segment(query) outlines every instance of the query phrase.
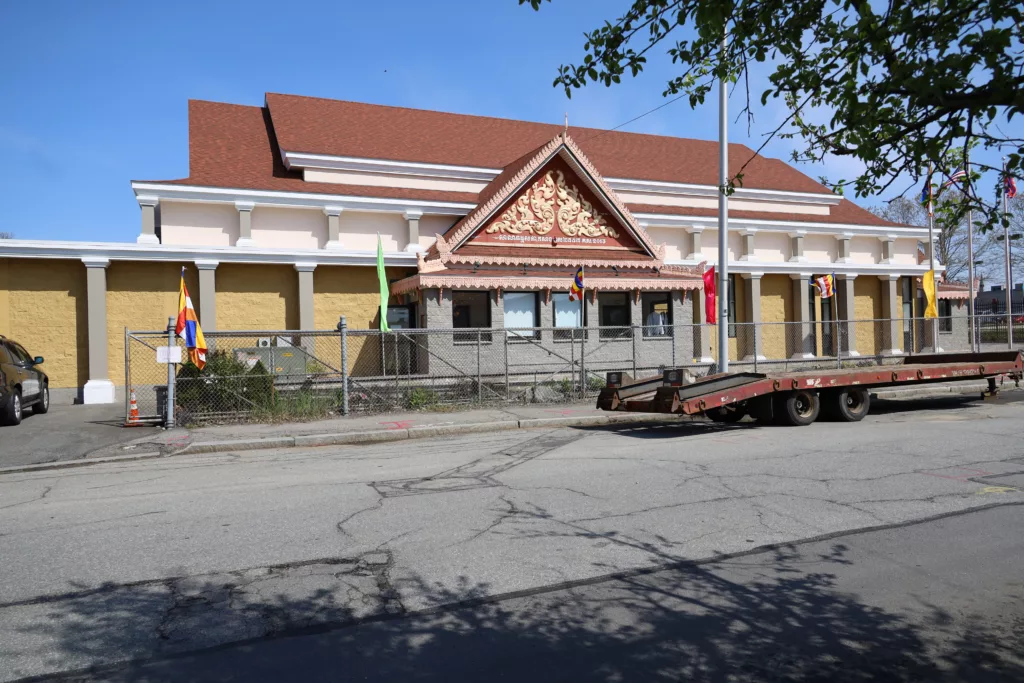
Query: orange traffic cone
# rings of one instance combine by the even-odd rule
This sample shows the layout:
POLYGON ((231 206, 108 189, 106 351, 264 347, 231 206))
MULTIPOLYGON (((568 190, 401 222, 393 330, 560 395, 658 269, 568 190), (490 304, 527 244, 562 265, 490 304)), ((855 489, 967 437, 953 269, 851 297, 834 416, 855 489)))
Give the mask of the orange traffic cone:
POLYGON ((139 423, 139 415, 135 390, 131 387, 130 394, 130 406, 128 424, 139 423))

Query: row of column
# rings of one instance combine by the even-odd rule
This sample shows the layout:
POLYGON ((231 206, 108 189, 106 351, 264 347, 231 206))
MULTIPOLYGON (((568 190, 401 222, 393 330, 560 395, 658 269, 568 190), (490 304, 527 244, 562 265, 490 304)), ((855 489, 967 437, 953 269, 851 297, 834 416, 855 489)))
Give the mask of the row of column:
MULTIPOLYGON (((759 230, 751 228, 737 230, 741 238, 741 248, 740 261, 755 261, 755 237, 759 230)), ((789 233, 790 241, 790 255, 789 262, 805 262, 804 249, 804 239, 807 234, 807 230, 797 230, 789 233)), ((702 234, 705 229, 701 226, 690 226, 685 229, 690 235, 690 250, 686 257, 687 260, 702 260, 702 234)), ((855 235, 851 231, 836 236, 838 256, 835 263, 852 263, 851 250, 851 241, 855 235)), ((881 264, 891 264, 893 257, 896 237, 892 234, 879 237, 882 243, 881 264)))
MULTIPOLYGON (((141 232, 137 239, 139 244, 159 244, 160 240, 156 233, 159 198, 154 196, 137 196, 141 211, 141 232)), ((252 212, 256 206, 255 202, 237 200, 234 204, 238 215, 239 236, 234 246, 247 248, 258 246, 252 237, 252 212)), ((327 221, 328 238, 324 248, 329 251, 339 251, 345 248, 341 240, 340 217, 345 208, 338 206, 325 206, 323 211, 327 221)), ((408 225, 408 241, 404 251, 412 253, 424 250, 419 244, 419 222, 423 215, 420 209, 408 209, 402 214, 408 225)))
MULTIPOLYGON (((89 377, 83 389, 83 402, 87 404, 115 402, 114 385, 109 376, 107 318, 106 300, 107 296, 106 270, 110 263, 108 258, 82 258, 86 270, 87 302, 88 365, 89 377)), ((199 274, 199 285, 198 300, 200 324, 205 333, 216 331, 216 272, 219 262, 212 260, 196 260, 195 264, 199 274)), ((313 276, 317 263, 295 263, 298 281, 299 330, 315 330, 313 276)))

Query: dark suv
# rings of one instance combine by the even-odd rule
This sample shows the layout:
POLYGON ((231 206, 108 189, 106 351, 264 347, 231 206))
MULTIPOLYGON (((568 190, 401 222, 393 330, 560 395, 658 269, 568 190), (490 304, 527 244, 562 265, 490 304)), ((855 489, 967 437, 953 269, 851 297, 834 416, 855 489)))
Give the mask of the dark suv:
POLYGON ((35 414, 47 413, 49 406, 48 376, 37 367, 45 361, 42 357, 31 357, 21 345, 0 335, 0 424, 16 425, 21 422, 24 408, 32 406, 35 414))

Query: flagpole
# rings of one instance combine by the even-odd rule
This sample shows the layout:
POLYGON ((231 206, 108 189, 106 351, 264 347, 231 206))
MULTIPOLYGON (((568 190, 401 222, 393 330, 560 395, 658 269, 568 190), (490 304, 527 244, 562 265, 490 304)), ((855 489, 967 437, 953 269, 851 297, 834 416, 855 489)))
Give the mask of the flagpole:
MULTIPOLYGON (((935 250, 934 227, 933 204, 933 190, 932 185, 933 167, 931 161, 928 168, 928 239, 929 267, 932 274, 933 289, 932 296, 937 298, 937 287, 934 283, 935 265, 935 250)), ((933 352, 939 352, 938 339, 938 318, 931 318, 932 344, 933 352)), ((928 293, 926 291, 926 303, 928 293)))
MULTIPOLYGON (((728 197, 727 193, 728 171, 727 105, 727 80, 724 76, 720 78, 719 91, 719 142, 720 150, 718 221, 718 271, 719 285, 716 290, 717 299, 718 372, 728 372, 729 357, 728 338, 728 302, 729 294, 728 283, 728 197)), ((722 65, 726 64, 727 35, 722 36, 722 65)))
POLYGON ((1006 164, 1006 156, 1002 158, 1004 175, 1002 192, 1004 232, 1004 243, 1006 286, 1006 315, 1008 348, 1012 350, 1014 346, 1013 337, 1012 302, 1012 264, 1011 260, 1009 228, 1007 215, 1008 211, 1008 206, 1006 164))
MULTIPOLYGON (((972 352, 976 352, 978 348, 975 327, 976 323, 975 312, 975 303, 973 293, 975 272, 974 267, 973 226, 973 208, 969 208, 967 217, 968 231, 968 269, 969 289, 972 293, 968 300, 968 312, 970 335, 970 347, 972 352)), ((970 194, 971 182, 969 158, 969 146, 965 146, 964 153, 965 170, 967 174, 964 182, 965 198, 970 203, 970 194)))

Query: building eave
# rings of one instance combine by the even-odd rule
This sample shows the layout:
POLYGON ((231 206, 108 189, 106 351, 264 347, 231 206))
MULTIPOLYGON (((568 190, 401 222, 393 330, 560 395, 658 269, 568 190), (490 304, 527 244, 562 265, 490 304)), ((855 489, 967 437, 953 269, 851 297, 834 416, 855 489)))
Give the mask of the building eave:
MULTIPOLYGON (((258 248, 163 245, 152 245, 128 243, 24 240, 0 240, 0 258, 67 259, 105 259, 112 261, 192 262, 197 261, 214 261, 219 263, 292 264, 301 262, 327 266, 376 266, 376 252, 371 250, 349 250, 337 251, 315 250, 287 250, 258 248)), ((415 267, 417 262, 416 254, 404 252, 384 252, 385 265, 396 267, 415 267)))

